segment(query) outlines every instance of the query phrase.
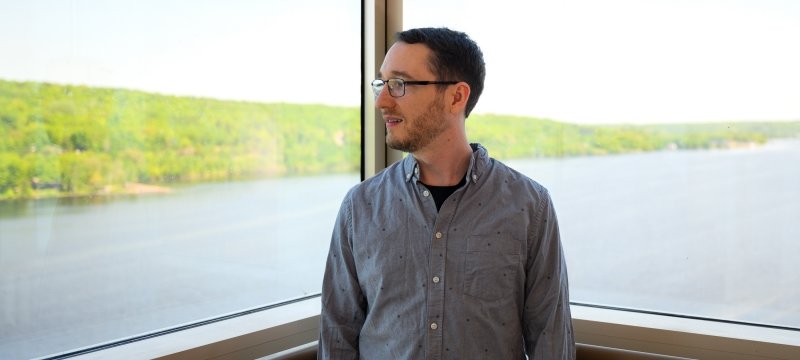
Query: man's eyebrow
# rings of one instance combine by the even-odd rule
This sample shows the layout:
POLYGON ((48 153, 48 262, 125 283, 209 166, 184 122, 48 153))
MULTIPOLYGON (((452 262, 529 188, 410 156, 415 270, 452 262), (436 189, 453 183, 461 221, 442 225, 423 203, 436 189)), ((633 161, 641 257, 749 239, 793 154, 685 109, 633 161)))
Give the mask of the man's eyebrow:
MULTIPOLYGON (((392 78, 410 79, 414 79, 411 75, 404 71, 400 70, 390 71, 392 78)), ((378 80, 383 78, 381 73, 379 72, 378 72, 377 76, 378 80)))

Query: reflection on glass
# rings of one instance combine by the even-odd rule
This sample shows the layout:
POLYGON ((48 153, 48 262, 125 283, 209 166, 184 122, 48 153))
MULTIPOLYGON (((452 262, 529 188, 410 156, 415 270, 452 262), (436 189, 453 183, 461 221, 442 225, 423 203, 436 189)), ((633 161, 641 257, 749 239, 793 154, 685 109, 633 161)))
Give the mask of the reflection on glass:
POLYGON ((325 1, 307 0, 288 3, 236 1, 221 3, 130 1, 0 3, 0 159, 0 358, 29 358, 61 353, 266 305, 318 292, 333 221, 344 192, 359 180, 360 2, 330 4, 325 1), (333 92, 311 86, 321 73, 338 88, 333 92), (337 54, 320 62, 319 53, 337 54))
POLYGON ((799 288, 800 266, 792 257, 800 251, 800 166, 800 87, 800 52, 794 44, 800 35, 800 6, 782 1, 615 1, 519 2, 449 1, 433 2, 405 0, 403 27, 444 26, 467 32, 482 46, 487 63, 486 89, 466 127, 471 140, 486 144, 489 153, 544 184, 551 192, 557 207, 570 272, 571 300, 575 302, 800 328, 799 288))

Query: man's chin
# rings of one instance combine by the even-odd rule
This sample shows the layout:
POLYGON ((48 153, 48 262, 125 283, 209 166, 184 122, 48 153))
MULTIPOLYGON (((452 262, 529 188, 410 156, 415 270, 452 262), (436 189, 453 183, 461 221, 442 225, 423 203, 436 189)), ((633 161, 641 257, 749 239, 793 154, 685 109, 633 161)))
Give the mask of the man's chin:
POLYGON ((397 141, 390 136, 387 135, 386 142, 387 146, 392 149, 401 151, 406 152, 413 152, 412 145, 412 144, 397 141))

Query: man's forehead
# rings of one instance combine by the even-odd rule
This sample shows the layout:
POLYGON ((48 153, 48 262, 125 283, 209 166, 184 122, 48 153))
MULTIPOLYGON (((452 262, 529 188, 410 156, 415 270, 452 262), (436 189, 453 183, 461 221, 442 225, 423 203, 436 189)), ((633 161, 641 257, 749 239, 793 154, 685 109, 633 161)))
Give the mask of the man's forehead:
POLYGON ((428 58, 430 51, 427 46, 420 44, 410 44, 399 42, 393 45, 388 51, 381 67, 378 75, 382 77, 416 78, 429 76, 431 72, 428 66, 428 58))

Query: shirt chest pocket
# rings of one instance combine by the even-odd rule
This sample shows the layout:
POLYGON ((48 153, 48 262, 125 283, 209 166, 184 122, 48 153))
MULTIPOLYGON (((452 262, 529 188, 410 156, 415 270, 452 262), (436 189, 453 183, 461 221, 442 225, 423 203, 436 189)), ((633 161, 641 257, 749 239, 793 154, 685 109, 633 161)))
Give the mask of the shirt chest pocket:
POLYGON ((465 255, 464 270, 464 283, 463 288, 465 294, 477 298, 491 301, 513 297, 516 293, 520 283, 521 273, 521 242, 507 235, 474 235, 469 238, 465 255))

